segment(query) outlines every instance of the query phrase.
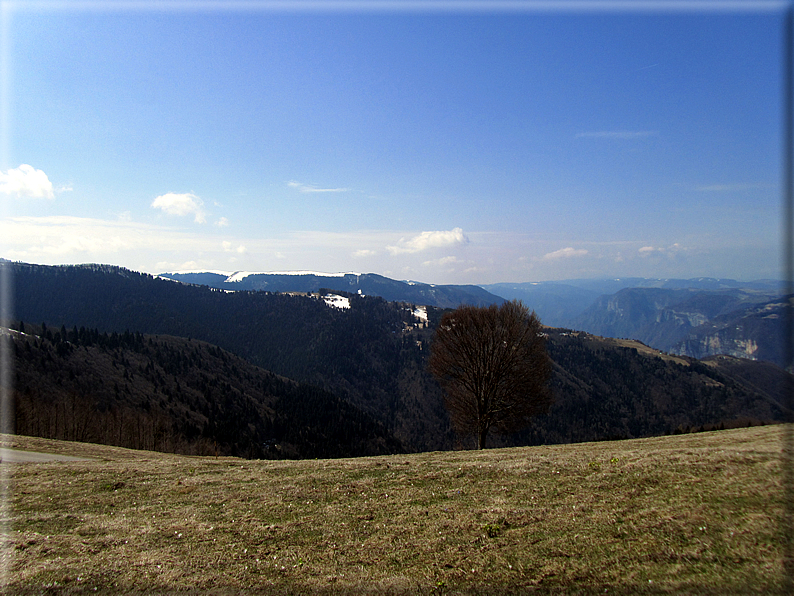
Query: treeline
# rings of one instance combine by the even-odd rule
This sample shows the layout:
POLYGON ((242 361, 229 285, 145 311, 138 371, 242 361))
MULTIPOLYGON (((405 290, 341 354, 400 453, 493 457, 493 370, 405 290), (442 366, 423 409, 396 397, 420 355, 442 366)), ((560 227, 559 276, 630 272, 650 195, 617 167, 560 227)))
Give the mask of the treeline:
POLYGON ((403 452, 402 445, 380 424, 350 404, 317 387, 300 384, 261 369, 217 347, 199 341, 170 337, 145 336, 137 332, 106 333, 80 328, 69 330, 20 324, 5 338, 14 356, 15 372, 14 380, 16 433, 189 454, 226 454, 252 458, 315 457, 338 457, 403 452))
MULTIPOLYGON (((350 299, 351 309, 331 308, 317 298, 265 292, 230 292, 178 283, 115 267, 86 265, 56 267, 14 264, 16 317, 25 321, 47 321, 70 328, 83 326, 121 335, 128 329, 144 333, 196 338, 219 346, 260 367, 283 376, 320 387, 344 399, 381 422, 410 450, 446 449, 453 446, 453 437, 439 389, 424 369, 424 359, 432 335, 412 314, 414 305, 388 302, 381 298, 342 293, 350 299)), ((431 324, 440 318, 440 309, 427 307, 431 324)))
MULTIPOLYGON (((710 429, 729 428, 750 423, 770 423, 784 420, 782 410, 775 400, 765 398, 717 368, 692 359, 687 365, 641 353, 636 348, 607 346, 601 338, 584 334, 568 334, 552 333, 546 347, 553 362, 552 388, 557 398, 549 413, 535 420, 529 429, 520 435, 519 440, 530 444, 561 443, 634 438, 710 429)), ((771 376, 762 384, 772 386, 782 383, 786 374, 783 370, 768 364, 744 361, 744 369, 765 368, 771 376)))
MULTIPOLYGON (((14 268, 17 315, 25 320, 57 323, 48 330, 67 338, 84 327, 108 334, 107 342, 135 342, 139 333, 177 335, 213 343, 268 371, 318 387, 380 423, 408 451, 426 451, 452 448, 456 443, 438 386, 425 369, 434 328, 443 311, 428 307, 430 327, 423 327, 412 313, 413 305, 387 302, 379 298, 349 295, 351 309, 335 309, 312 297, 254 292, 227 292, 177 283, 117 268, 92 266, 54 267, 16 264, 14 268)), ((749 419, 768 422, 784 419, 769 388, 782 382, 783 370, 766 371, 761 380, 745 381, 749 376, 696 362, 687 367, 627 348, 618 348, 595 336, 551 330, 547 348, 554 363, 552 381, 556 401, 548 414, 533 421, 527 431, 501 439, 501 445, 545 444, 649 436, 749 419)), ((169 409, 168 394, 179 395, 174 384, 149 376, 147 382, 155 395, 149 408, 169 409)), ((234 387, 239 373, 219 365, 216 381, 234 387)), ((164 373, 170 360, 184 362, 171 355, 152 353, 151 365, 164 373)), ((738 368, 755 370, 762 364, 742 360, 738 368)), ((201 384, 195 386, 197 404, 207 398, 201 384)), ((228 416, 230 436, 241 419, 228 416)), ((196 405, 189 408, 209 420, 208 415, 196 405)), ((221 430, 224 413, 219 412, 215 424, 221 430)), ((118 383, 120 392, 130 383, 122 377, 118 383)), ((213 390, 211 402, 221 399, 213 390)))

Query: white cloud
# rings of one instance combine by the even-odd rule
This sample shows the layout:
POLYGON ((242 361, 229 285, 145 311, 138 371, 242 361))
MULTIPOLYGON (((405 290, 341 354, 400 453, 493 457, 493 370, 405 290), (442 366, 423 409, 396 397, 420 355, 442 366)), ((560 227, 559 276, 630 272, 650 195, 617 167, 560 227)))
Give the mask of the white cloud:
POLYGON ((346 192, 350 190, 349 188, 323 188, 317 187, 313 185, 308 185, 295 181, 288 182, 288 186, 298 189, 301 193, 329 193, 346 192))
POLYGON ((218 227, 228 227, 229 223, 227 218, 226 217, 221 217, 217 222, 216 220, 215 225, 218 227))
POLYGON ((453 230, 447 231, 425 231, 418 235, 408 240, 401 238, 396 246, 386 246, 387 250, 393 255, 405 253, 417 253, 432 248, 445 247, 468 243, 469 241, 461 228, 454 228, 453 230))
POLYGON ((665 255, 669 258, 672 258, 686 249, 682 247, 679 243, 675 243, 667 247, 662 247, 644 246, 638 249, 638 252, 641 257, 648 257, 652 255, 665 255))
MULTIPOLYGON (((64 216, 33 217, 25 216, 0 218, 0 257, 31 263, 53 264, 72 263, 111 263, 153 273, 180 269, 186 261, 196 261, 197 268, 212 270, 225 268, 233 257, 237 259, 236 269, 259 270, 275 269, 333 271, 349 271, 353 253, 362 248, 395 243, 400 234, 388 231, 334 232, 301 231, 258 237, 218 237, 202 227, 186 230, 179 227, 120 220, 115 213, 109 220, 64 216)), ((376 260, 390 261, 389 253, 378 251, 377 256, 372 255, 371 267, 374 272, 387 267, 376 260)))
POLYGON ((15 195, 19 197, 44 198, 54 199, 55 195, 52 184, 44 171, 38 170, 27 164, 22 164, 18 168, 10 169, 6 173, 0 172, 0 192, 10 195, 15 195))
POLYGON ((198 271, 202 269, 199 263, 194 260, 190 260, 192 261, 187 261, 174 268, 180 271, 198 271))
POLYGON ((236 252, 243 255, 246 251, 246 247, 242 245, 238 245, 237 248, 233 248, 233 243, 228 241, 222 241, 222 247, 225 252, 236 252))
POLYGON ((361 249, 353 252, 352 255, 355 258, 361 258, 373 256, 377 254, 375 251, 367 249, 361 249))
POLYGON ((205 223, 206 219, 206 214, 203 208, 203 202, 197 195, 190 193, 167 193, 167 194, 156 197, 150 207, 158 208, 171 215, 183 216, 193 214, 195 223, 205 223))
POLYGON ((572 247, 567 247, 562 249, 548 253, 543 256, 543 259, 548 260, 567 258, 580 257, 588 254, 588 250, 584 249, 575 249, 572 247))
MULTIPOLYGON (((104 221, 65 216, 52 216, 50 217, 18 217, 0 221, 0 234, 3 250, 6 255, 23 260, 33 258, 43 260, 81 257, 77 255, 85 255, 114 253, 130 247, 132 238, 129 232, 136 228, 135 224, 122 221, 104 221)), ((140 239, 140 235, 133 232, 133 235, 140 239)))
POLYGON ((429 266, 442 266, 454 264, 463 262, 454 256, 448 256, 439 259, 426 261, 421 264, 426 267, 429 266))
POLYGON ((576 138, 595 138, 618 139, 635 139, 658 135, 658 131, 595 131, 593 132, 584 132, 576 134, 576 138))
MULTIPOLYGON (((150 263, 145 270, 158 272, 148 267, 166 259, 175 264, 199 254, 216 257, 223 254, 217 239, 198 235, 167 227, 120 220, 105 220, 67 216, 55 216, 39 217, 21 216, 0 219, 0 254, 6 258, 34 263, 51 263, 88 262, 122 264, 136 267, 143 262, 150 263)), ((210 266, 211 262, 204 262, 204 267, 210 266)))

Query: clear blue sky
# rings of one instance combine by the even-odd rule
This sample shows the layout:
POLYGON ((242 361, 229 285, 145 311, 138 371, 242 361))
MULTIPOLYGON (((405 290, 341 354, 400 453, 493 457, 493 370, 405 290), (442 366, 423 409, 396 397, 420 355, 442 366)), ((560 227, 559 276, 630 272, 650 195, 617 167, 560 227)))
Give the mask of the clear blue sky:
POLYGON ((277 10, 273 4, 250 4, 249 9, 207 11, 194 3, 163 12, 143 3, 125 11, 64 4, 5 5, 3 29, 5 128, 0 179, 0 257, 35 263, 110 263, 152 273, 186 269, 359 271, 435 283, 517 282, 604 276, 774 278, 781 277, 781 57, 782 9, 685 11, 591 10, 433 10, 382 10, 376 4, 353 10, 277 10))

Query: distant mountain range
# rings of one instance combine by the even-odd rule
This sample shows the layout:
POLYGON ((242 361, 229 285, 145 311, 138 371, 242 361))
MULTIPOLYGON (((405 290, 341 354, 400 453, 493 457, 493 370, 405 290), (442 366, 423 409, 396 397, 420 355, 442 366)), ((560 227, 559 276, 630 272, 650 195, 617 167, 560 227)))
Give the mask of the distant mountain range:
POLYGON ((773 279, 747 282, 718 278, 670 279, 625 278, 605 279, 578 279, 548 282, 502 283, 483 285, 436 285, 407 281, 399 281, 375 274, 299 272, 209 272, 164 272, 161 277, 187 283, 227 290, 261 290, 273 292, 317 292, 323 289, 383 297, 386 301, 398 301, 452 309, 461 304, 486 305, 516 299, 520 300, 537 313, 543 323, 552 327, 568 327, 607 337, 634 338, 660 350, 698 358, 720 354, 773 362, 785 367, 782 331, 777 319, 782 315, 782 283, 773 279))
MULTIPOLYGON (((428 348, 443 311, 438 307, 415 308, 415 304, 338 291, 345 300, 326 301, 314 296, 252 291, 234 291, 174 282, 120 268, 100 265, 51 267, 13 263, 13 299, 20 327, 47 325, 52 337, 30 339, 16 345, 31 373, 28 400, 34 406, 60 386, 67 400, 78 394, 102 407, 156 407, 158 417, 189 439, 228 440, 231 420, 238 419, 252 442, 276 434, 295 454, 330 452, 331 436, 342 442, 337 451, 355 455, 400 444, 406 451, 449 449, 456 445, 438 386, 426 371, 428 348), (342 424, 312 444, 313 427, 334 418, 327 412, 319 423, 307 415, 332 411, 335 398, 366 438, 342 424), (70 337, 111 333, 107 351, 92 357, 91 349, 70 337), (220 356, 216 346, 263 370, 258 372, 220 356), (294 390, 274 382, 270 373, 299 382, 294 390), (278 436, 271 426, 280 425, 305 430, 278 436), (114 403, 116 397, 143 393, 152 397, 114 403), (117 337, 145 337, 126 349, 117 337), (163 335, 188 338, 181 343, 162 339, 163 335), (82 379, 93 379, 97 386, 81 385, 82 379), (198 341, 213 344, 210 348, 194 345, 198 341)), ((636 341, 605 338, 573 330, 549 328, 547 345, 553 364, 552 386, 557 400, 547 415, 537 418, 523 434, 495 439, 493 445, 541 444, 645 436, 687 429, 783 420, 780 389, 788 375, 775 365, 741 359, 704 361, 663 354, 636 341)), ((235 447, 239 454, 253 448, 254 443, 235 447)))
POLYGON ((774 280, 763 280, 744 282, 729 279, 711 278, 677 279, 617 278, 613 279, 577 279, 554 281, 486 284, 481 287, 494 294, 509 300, 518 299, 534 310, 545 324, 563 327, 576 326, 581 315, 591 307, 597 309, 596 302, 603 296, 613 295, 625 289, 634 288, 669 290, 697 290, 707 292, 721 292, 733 290, 742 290, 747 293, 759 295, 759 302, 782 295, 785 291, 781 282, 774 280))
POLYGON ((756 360, 772 362, 786 368, 786 349, 783 322, 787 301, 790 309, 794 302, 794 296, 788 296, 767 302, 742 308, 716 316, 690 330, 684 338, 677 342, 670 348, 671 352, 699 358, 718 355, 727 355, 756 360))
POLYGON ((398 301, 445 308, 456 307, 461 304, 481 305, 500 304, 505 300, 476 285, 436 285, 407 281, 398 281, 377 274, 301 272, 240 272, 228 273, 210 272, 168 272, 160 274, 161 277, 187 283, 234 291, 302 292, 317 292, 322 289, 381 297, 388 301, 398 301))
POLYGON ((599 309, 599 299, 632 288, 664 290, 696 290, 708 293, 727 293, 739 291, 744 296, 745 304, 754 301, 758 303, 780 296, 784 290, 780 281, 762 280, 747 282, 718 278, 670 279, 626 278, 602 279, 577 279, 554 281, 473 285, 438 285, 405 280, 401 281, 370 273, 327 273, 307 271, 261 272, 177 271, 161 273, 159 277, 187 283, 234 291, 317 292, 322 289, 383 297, 386 301, 399 301, 445 308, 454 308, 462 304, 482 305, 499 304, 506 300, 521 300, 538 314, 544 324, 557 327, 574 327, 587 318, 586 311, 599 309))
POLYGON ((572 327, 603 336, 632 338, 663 351, 699 358, 721 354, 766 361, 785 367, 785 338, 782 324, 786 299, 768 291, 740 289, 704 290, 690 289, 627 288, 612 295, 600 297, 580 315, 570 322, 572 327))

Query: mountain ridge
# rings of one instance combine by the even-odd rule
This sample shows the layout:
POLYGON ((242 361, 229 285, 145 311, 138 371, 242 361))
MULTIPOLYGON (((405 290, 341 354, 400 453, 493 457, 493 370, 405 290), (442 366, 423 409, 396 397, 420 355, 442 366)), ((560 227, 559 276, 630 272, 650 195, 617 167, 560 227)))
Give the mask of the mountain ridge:
MULTIPOLYGON (((381 423, 409 450, 428 451, 451 448, 458 444, 451 430, 439 387, 425 369, 428 349, 443 309, 427 306, 426 319, 418 319, 411 303, 390 302, 378 297, 347 294, 350 308, 330 308, 324 301, 308 296, 249 291, 235 292, 173 282, 124 270, 99 267, 56 267, 17 264, 14 288, 19 319, 56 325, 83 326, 121 334, 128 328, 144 334, 173 335, 205 341, 227 350, 268 371, 331 392, 381 423)), ((661 354, 657 350, 626 340, 604 339, 584 332, 547 327, 547 347, 554 364, 553 383, 557 398, 549 413, 534 420, 526 433, 497 439, 493 443, 502 446, 599 440, 611 437, 638 437, 705 425, 730 424, 739 418, 770 422, 783 419, 780 408, 741 382, 741 376, 728 376, 691 358, 661 354)), ((764 380, 762 390, 771 395, 771 387, 787 375, 772 365, 758 376, 764 380)), ((756 363, 742 362, 741 367, 754 367, 756 363)))
POLYGON ((410 302, 437 307, 456 307, 462 304, 482 305, 501 304, 505 300, 475 285, 447 285, 395 280, 375 273, 323 273, 312 271, 260 272, 239 271, 228 274, 224 272, 195 272, 163 272, 157 276, 176 281, 234 291, 307 292, 318 292, 322 290, 379 296, 388 301, 410 302))
POLYGON ((22 434, 188 454, 236 455, 250 458, 343 457, 404 452, 404 448, 383 426, 368 415, 326 391, 273 374, 207 342, 170 336, 133 333, 103 333, 83 327, 55 329, 18 323, 18 329, 0 328, 0 341, 10 341, 15 380, 13 386, 15 431, 22 434))
POLYGON ((571 322, 571 326, 599 335, 613 337, 631 337, 664 351, 699 358, 722 354, 769 361, 785 367, 785 344, 781 322, 784 315, 785 297, 771 297, 768 293, 737 288, 718 290, 647 288, 632 287, 623 289, 612 295, 602 296, 571 322))

